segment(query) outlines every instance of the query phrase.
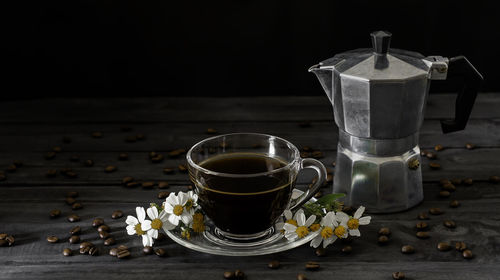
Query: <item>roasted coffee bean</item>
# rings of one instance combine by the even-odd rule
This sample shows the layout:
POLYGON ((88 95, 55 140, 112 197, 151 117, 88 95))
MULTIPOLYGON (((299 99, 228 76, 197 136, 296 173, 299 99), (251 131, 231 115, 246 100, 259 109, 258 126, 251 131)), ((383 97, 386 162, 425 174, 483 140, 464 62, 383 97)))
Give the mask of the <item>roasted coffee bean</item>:
POLYGON ((6 242, 7 240, 8 246, 10 246, 14 245, 15 241, 15 239, 12 235, 8 235, 5 239, 6 242))
POLYGON ((123 161, 128 160, 128 154, 126 153, 120 153, 118 159, 119 157, 119 160, 123 161))
POLYGON ((66 204, 71 205, 72 205, 77 201, 72 197, 67 197, 65 200, 66 204))
POLYGON ((462 183, 463 180, 458 178, 454 178, 450 180, 452 184, 457 185, 463 184, 462 183))
POLYGON ((165 234, 161 232, 159 232, 157 237, 156 241, 160 242, 166 240, 167 237, 166 234, 165 234))
POLYGON ((469 178, 467 178, 463 180, 463 184, 469 186, 473 184, 473 179, 469 178))
POLYGON ((165 189, 169 187, 169 186, 168 182, 163 181, 158 183, 158 188, 161 189, 165 189))
POLYGON ((68 216, 67 219, 70 222, 76 222, 80 221, 80 217, 79 216, 75 214, 72 214, 68 216))
POLYGON ((166 191, 162 191, 160 192, 159 192, 157 196, 159 200, 160 199, 164 199, 169 196, 170 192, 166 191))
POLYGON ((51 210, 49 214, 50 217, 53 218, 59 217, 61 215, 61 211, 58 209, 53 209, 55 210, 51 210))
POLYGON ((439 181, 441 186, 443 186, 447 184, 449 184, 452 182, 450 180, 446 179, 440 179, 440 181, 439 181))
POLYGON ((16 165, 12 164, 8 166, 6 170, 8 171, 6 172, 10 172, 12 173, 16 171, 17 169, 16 165))
POLYGON ((416 217, 420 220, 428 220, 429 218, 427 214, 428 213, 422 212, 416 217))
POLYGON ((79 193, 76 191, 69 191, 68 193, 67 191, 66 197, 70 197, 75 198, 79 196, 79 193))
POLYGON ((122 184, 127 185, 129 183, 134 181, 134 178, 130 176, 127 176, 122 179, 122 184))
POLYGON ((1 233, 0 236, 0 240, 5 240, 7 238, 8 234, 6 233, 1 233))
POLYGON ((102 138, 103 135, 102 132, 94 132, 90 135, 94 138, 102 138))
POLYGON ((420 154, 423 158, 424 155, 425 157, 428 151, 424 150, 422 150, 421 149, 420 154))
POLYGON ((347 254, 351 253, 352 251, 352 247, 349 245, 345 246, 341 249, 341 251, 342 253, 347 254))
POLYGON ((440 215, 444 213, 445 212, 440 209, 440 208, 434 207, 436 208, 431 208, 429 209, 429 213, 433 215, 440 215))
POLYGON ((319 151, 315 151, 313 152, 312 152, 311 156, 316 159, 320 159, 324 157, 324 156, 323 152, 319 151))
POLYGON ((490 176, 489 178, 489 182, 496 184, 500 183, 500 176, 492 175, 494 176, 490 176))
POLYGON ((104 245, 107 246, 113 245, 117 242, 116 241, 115 239, 111 237, 112 238, 108 238, 104 241, 104 245))
POLYGON ((47 171, 45 175, 46 177, 51 178, 56 176, 57 174, 57 170, 55 169, 51 169, 47 171))
POLYGON ((78 162, 80 159, 79 155, 73 155, 70 157, 70 161, 74 162, 78 162))
POLYGON ((84 161, 84 165, 87 167, 92 167, 94 164, 93 160, 88 159, 84 161))
POLYGON ((318 191, 314 196, 314 198, 318 199, 323 196, 323 193, 320 191, 318 191))
POLYGON ((138 182, 129 182, 131 183, 127 183, 126 186, 128 188, 134 188, 139 186, 141 184, 138 182))
POLYGON ((47 152, 45 155, 45 159, 49 160, 55 158, 56 154, 57 153, 50 151, 52 152, 47 152))
POLYGON ((452 200, 449 205, 451 206, 449 207, 456 208, 460 206, 460 202, 457 200, 452 200))
POLYGON ((123 217, 123 212, 121 210, 117 210, 115 211, 111 214, 111 218, 114 219, 118 219, 123 217))
POLYGON ((179 167, 178 168, 179 172, 184 173, 186 173, 188 170, 186 166, 187 165, 181 164, 177 166, 179 167))
POLYGON ((236 270, 235 271, 235 279, 244 279, 245 277, 245 276, 244 272, 238 269, 236 270))
POLYGON ((80 243, 79 247, 80 249, 86 247, 92 247, 95 245, 92 243, 87 241, 83 241, 85 242, 80 243))
POLYGON ((70 178, 75 178, 79 175, 78 174, 72 171, 69 171, 64 174, 65 175, 70 178))
POLYGON ((80 226, 76 226, 72 228, 69 233, 71 234, 69 235, 77 235, 81 234, 81 228, 80 226))
POLYGON ((92 247, 87 246, 85 247, 82 248, 82 246, 79 251, 80 254, 88 254, 90 250, 92 247))
POLYGON ((135 135, 130 135, 132 136, 128 136, 125 138, 125 142, 132 143, 137 141, 137 139, 135 135))
POLYGON ((163 168, 163 173, 166 174, 172 174, 174 173, 174 169, 172 168, 163 168))
POLYGON ((388 236, 384 235, 382 235, 378 237, 378 241, 377 241, 380 245, 384 245, 388 243, 389 241, 389 240, 388 236))
POLYGON ((411 245, 405 245, 401 247, 401 252, 404 254, 411 254, 415 252, 415 250, 413 246, 411 245))
POLYGON ((151 152, 149 152, 149 158, 151 159, 159 155, 158 154, 158 153, 153 151, 151 152))
POLYGON ((440 251, 447 251, 451 249, 451 247, 449 243, 447 242, 439 242, 437 246, 437 249, 440 251))
POLYGON ((89 255, 93 256, 97 256, 99 253, 99 249, 96 247, 91 247, 88 252, 89 255))
POLYGON ((441 145, 439 144, 435 146, 434 149, 436 151, 440 151, 444 149, 445 148, 441 145))
POLYGON ((107 173, 111 173, 116 171, 117 170, 116 166, 110 165, 109 165, 105 167, 105 172, 107 173))
POLYGON ((216 134, 217 132, 218 131, 212 128, 208 128, 206 131, 207 134, 216 134))
MULTIPOLYGON (((327 174, 326 181, 326 183, 330 183, 334 181, 333 180, 334 176, 331 174, 327 174)), ((326 184, 324 185, 329 185, 327 184, 326 184)))
POLYGON ((383 227, 379 229, 378 234, 380 235, 384 235, 389 236, 391 233, 390 229, 387 227, 383 227))
POLYGON ((59 146, 55 146, 52 148, 52 152, 53 151, 57 153, 62 152, 62 148, 59 146))
POLYGON ((327 253, 326 249, 325 249, 321 247, 320 247, 316 249, 315 252, 316 256, 321 257, 323 257, 327 255, 327 253))
POLYGON ((143 189, 149 189, 154 187, 155 183, 153 182, 143 182, 141 185, 143 189))
POLYGON ((466 143, 465 147, 467 148, 465 149, 471 150, 475 148, 476 146, 474 144, 470 143, 466 143))
POLYGON ((437 157, 436 153, 431 152, 427 152, 425 156, 429 159, 436 159, 437 157))
POLYGON ((121 250, 127 250, 130 249, 126 246, 124 245, 120 245, 116 248, 120 251, 121 250))
POLYGON ((130 253, 128 250, 122 250, 118 251, 116 256, 117 256, 118 259, 122 259, 130 257, 131 254, 130 253))
POLYGON ((455 249, 458 251, 462 252, 467 249, 467 246, 465 242, 463 242, 459 241, 461 242, 456 242, 455 245, 455 249))
POLYGON ((430 162, 429 165, 430 168, 434 170, 436 170, 441 169, 441 165, 438 163, 434 162, 430 162))
POLYGON ((145 139, 145 135, 141 133, 139 133, 135 135, 136 139, 139 140, 144 140, 145 139))
POLYGON ((454 221, 450 220, 447 220, 443 222, 443 225, 448 228, 456 228, 456 223, 454 221))
POLYGON ((102 224, 104 225, 102 225, 97 228, 98 232, 102 232, 104 231, 109 232, 110 230, 109 226, 102 224))
POLYGON ((167 254, 166 250, 162 249, 164 248, 160 248, 155 250, 155 254, 160 257, 165 257, 167 254))
POLYGON ((151 255, 155 252, 154 251, 153 247, 149 246, 145 246, 144 248, 143 246, 143 254, 146 255, 151 255))
POLYGON ((454 186, 451 182, 442 186, 443 190, 445 190, 451 192, 456 190, 455 184, 454 186))
POLYGON ((99 237, 102 239, 106 239, 110 238, 111 234, 109 232, 105 231, 101 231, 100 233, 99 231, 99 237))
POLYGON ((73 235, 68 239, 70 240, 68 240, 70 244, 76 244, 80 242, 80 237, 77 235, 73 235))
POLYGON ((51 243, 57 243, 59 240, 60 239, 56 236, 48 236, 47 239, 48 242, 51 243))
POLYGON ((225 271, 223 275, 224 278, 227 279, 234 279, 235 277, 234 271, 225 271))
POLYGON ((268 263, 268 268, 273 269, 278 269, 280 266, 280 262, 276 260, 274 260, 268 263))
POLYGON ((163 155, 159 154, 157 154, 157 155, 151 158, 151 162, 154 163, 159 163, 163 161, 164 157, 163 155))
POLYGON ((429 232, 423 231, 419 231, 416 233, 416 237, 422 239, 426 239, 430 238, 429 232))
POLYGON ((308 270, 318 270, 320 268, 320 264, 318 262, 310 261, 306 263, 305 268, 308 270))
POLYGON ((406 279, 405 278, 405 274, 402 272, 393 272, 392 275, 393 279, 398 280, 406 279))
POLYGON ((428 228, 428 224, 425 222, 418 222, 416 225, 417 230, 419 231, 424 230, 428 228))
POLYGON ((77 210, 83 208, 83 206, 80 202, 76 202, 72 205, 72 209, 75 210, 77 210))
POLYGON ((114 256, 116 257, 118 253, 118 248, 113 248, 109 250, 109 255, 114 256))
POLYGON ((187 185, 186 188, 189 192, 190 191, 194 190, 194 187, 191 185, 187 185))
POLYGON ((104 224, 104 220, 101 218, 95 218, 92 223, 93 228, 94 227, 98 227, 104 224))
POLYGON ((446 198, 450 196, 451 195, 449 191, 445 190, 439 192, 439 197, 444 198, 446 198))
POLYGON ((62 252, 64 256, 71 256, 72 254, 72 250, 70 248, 66 248, 62 250, 64 251, 62 252))
POLYGON ((471 250, 467 249, 463 251, 462 254, 463 258, 468 259, 474 258, 473 257, 473 255, 471 250))
POLYGON ((64 144, 65 143, 68 144, 72 142, 72 139, 71 138, 67 136, 63 136, 62 140, 64 144))
POLYGON ((304 274, 300 273, 297 275, 297 280, 308 280, 308 279, 304 274))

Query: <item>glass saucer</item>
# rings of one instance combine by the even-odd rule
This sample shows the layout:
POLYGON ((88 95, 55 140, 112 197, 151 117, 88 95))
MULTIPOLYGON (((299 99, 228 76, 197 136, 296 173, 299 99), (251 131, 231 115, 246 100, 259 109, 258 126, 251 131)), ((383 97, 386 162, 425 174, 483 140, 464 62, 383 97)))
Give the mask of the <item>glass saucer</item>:
MULTIPOLYGON (((179 244, 190 249, 197 251, 216 255, 235 256, 251 256, 271 254, 288 250, 302 245, 308 243, 318 235, 319 231, 311 233, 305 237, 294 241, 287 240, 281 232, 274 230, 275 227, 269 229, 267 234, 262 238, 254 241, 244 242, 226 239, 218 233, 218 230, 209 219, 205 219, 206 229, 202 234, 192 235, 189 240, 182 237, 180 232, 174 230, 165 232, 174 241, 179 244)), ((302 192, 295 189, 292 197, 300 196, 302 192)), ((312 198, 309 202, 315 202, 316 198, 312 198)))

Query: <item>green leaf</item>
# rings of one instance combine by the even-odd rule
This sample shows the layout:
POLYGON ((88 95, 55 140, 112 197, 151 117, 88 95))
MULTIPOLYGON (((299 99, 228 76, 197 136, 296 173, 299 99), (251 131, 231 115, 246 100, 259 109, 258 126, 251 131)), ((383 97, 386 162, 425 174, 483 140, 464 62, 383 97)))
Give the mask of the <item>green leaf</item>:
POLYGON ((324 206, 328 206, 333 204, 337 201, 336 200, 345 196, 345 194, 341 193, 336 193, 332 194, 328 194, 323 196, 316 201, 316 203, 317 203, 324 206))

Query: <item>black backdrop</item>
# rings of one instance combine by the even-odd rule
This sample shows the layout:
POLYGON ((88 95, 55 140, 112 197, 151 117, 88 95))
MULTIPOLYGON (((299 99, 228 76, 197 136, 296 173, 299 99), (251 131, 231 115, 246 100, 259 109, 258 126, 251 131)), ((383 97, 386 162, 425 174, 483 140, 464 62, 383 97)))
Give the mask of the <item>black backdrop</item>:
MULTIPOLYGON (((306 71, 308 67, 339 52, 355 48, 370 46, 369 32, 383 28, 394 33, 391 46, 420 52, 426 55, 454 56, 463 53, 486 76, 482 91, 499 91, 498 47, 500 28, 500 17, 493 1, 439 1, 435 0, 387 1, 272 1, 268 0, 212 1, 92 1, 73 0, 69 1, 11 1, 2 4, 2 55, 4 93, 13 98, 55 96, 143 96, 147 95, 168 96, 204 95, 209 96, 264 95, 320 95, 322 91, 314 76, 306 71)), ((434 91, 449 91, 450 87, 440 84, 434 86, 434 91)))

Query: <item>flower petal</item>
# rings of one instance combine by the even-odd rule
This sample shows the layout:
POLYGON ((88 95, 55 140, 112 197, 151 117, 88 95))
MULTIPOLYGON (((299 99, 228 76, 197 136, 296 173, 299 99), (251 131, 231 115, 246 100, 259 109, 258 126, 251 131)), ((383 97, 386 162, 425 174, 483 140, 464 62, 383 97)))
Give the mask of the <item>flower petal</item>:
POLYGON ((172 205, 177 205, 178 203, 177 197, 176 197, 175 193, 172 192, 166 199, 166 203, 172 205))
POLYGON ((285 234, 285 238, 286 238, 291 241, 293 241, 297 239, 298 237, 297 233, 295 232, 291 233, 287 233, 285 234))
POLYGON ((293 213, 289 210, 288 209, 284 211, 284 216, 286 220, 288 220, 292 219, 293 215, 293 213))
POLYGON ((336 217, 337 221, 341 223, 345 221, 346 222, 349 220, 349 216, 345 213, 340 211, 336 213, 336 217))
POLYGON ((153 238, 156 239, 158 238, 158 230, 154 229, 150 229, 147 233, 147 235, 148 235, 153 238))
POLYGON ((325 248, 329 245, 337 240, 337 236, 333 235, 333 236, 329 238, 324 240, 323 243, 323 248, 325 248))
POLYGON ((303 209, 299 209, 295 214, 294 216, 294 220, 297 220, 299 215, 303 215, 304 213, 303 209))
POLYGON ((304 213, 300 213, 300 215, 297 215, 297 220, 296 220, 298 225, 300 226, 304 226, 306 221, 305 215, 304 213))
POLYGON ((187 194, 183 192, 179 192, 178 197, 178 204, 184 206, 188 199, 188 198, 187 194))
POLYGON ((139 222, 136 217, 129 215, 128 214, 126 221, 125 221, 127 225, 131 225, 134 226, 139 223, 139 222))
POLYGON ((180 216, 181 219, 184 224, 188 225, 192 220, 192 216, 188 214, 184 214, 180 216))
POLYGON ((357 219, 359 219, 361 217, 365 210, 365 207, 364 206, 360 206, 356 211, 357 212, 355 212, 353 217, 357 219))
POLYGON ((335 212, 331 211, 332 212, 328 212, 322 219, 321 224, 323 226, 327 226, 332 227, 332 224, 335 219, 335 212))
POLYGON ((168 213, 166 212, 164 211, 166 210, 162 210, 159 214, 158 217, 162 222, 166 220, 167 218, 168 213))
POLYGON ((135 227, 132 225, 130 225, 126 227, 127 233, 128 235, 132 235, 136 234, 135 227))
POLYGON ((367 225, 369 224, 371 220, 371 216, 366 216, 359 219, 359 224, 362 225, 367 225))
POLYGON ((319 246, 323 240, 321 236, 322 235, 318 235, 311 241, 310 246, 314 248, 320 247, 319 246))
POLYGON ((136 207, 136 211, 137 217, 139 221, 140 222, 144 221, 146 216, 145 211, 143 207, 136 207))
POLYGON ((283 227, 283 229, 287 232, 296 232, 294 231, 298 228, 296 226, 288 223, 285 223, 283 227))
POLYGON ((315 215, 311 215, 306 221, 304 225, 308 227, 313 224, 316 219, 316 216, 315 215))
POLYGON ((167 220, 163 222, 162 228, 165 232, 168 231, 173 230, 176 226, 172 224, 167 220))
POLYGON ((167 219, 170 223, 176 226, 179 224, 180 217, 176 215, 172 214, 173 215, 169 215, 167 219))
POLYGON ((158 218, 158 212, 157 208, 153 206, 153 207, 148 208, 147 210, 147 214, 150 219, 153 220, 157 218, 158 218))
POLYGON ((165 203, 164 207, 164 211, 169 214, 173 214, 173 208, 174 208, 172 204, 166 203, 165 203))
POLYGON ((151 221, 149 220, 144 220, 141 224, 141 230, 144 231, 149 231, 147 230, 151 229, 151 221))
POLYGON ((281 222, 277 223, 275 225, 275 230, 278 231, 283 230, 283 227, 285 223, 281 222))
POLYGON ((359 229, 352 229, 354 230, 349 230, 349 235, 354 236, 359 236, 361 235, 359 229))
POLYGON ((144 247, 148 246, 152 246, 153 245, 153 241, 151 237, 149 235, 145 234, 143 235, 142 236, 142 242, 144 247))

